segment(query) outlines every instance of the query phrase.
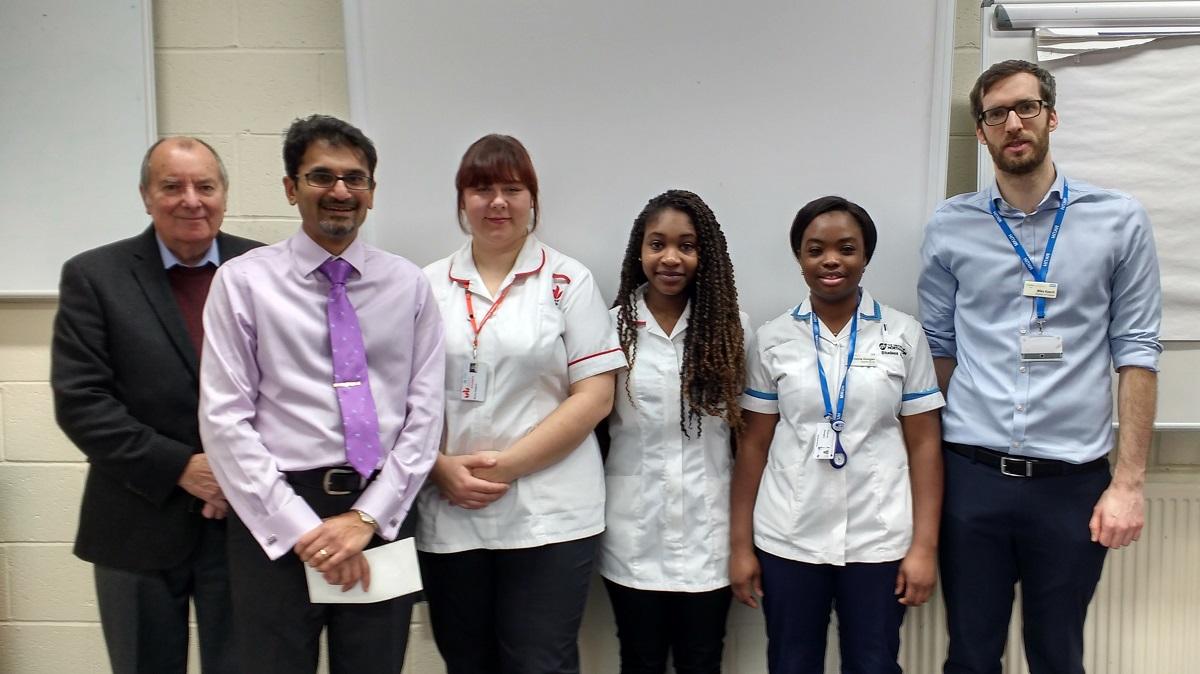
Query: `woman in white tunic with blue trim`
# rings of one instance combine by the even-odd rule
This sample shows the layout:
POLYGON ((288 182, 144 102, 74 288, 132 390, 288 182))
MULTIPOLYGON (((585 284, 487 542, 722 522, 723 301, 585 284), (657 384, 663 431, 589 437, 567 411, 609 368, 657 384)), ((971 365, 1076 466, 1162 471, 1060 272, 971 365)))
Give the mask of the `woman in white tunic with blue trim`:
POLYGON ((622 266, 620 290, 612 313, 631 369, 618 373, 614 412, 608 421, 611 442, 605 468, 607 489, 606 526, 597 563, 612 603, 618 631, 622 674, 663 674, 669 655, 678 674, 716 674, 720 673, 726 620, 731 598, 728 577, 728 508, 733 434, 741 422, 739 399, 744 383, 744 339, 749 330, 747 316, 739 312, 732 267, 720 224, 700 197, 684 190, 671 190, 650 200, 634 222, 622 266))
POLYGON ((898 672, 899 631, 905 608, 926 602, 935 582, 937 541, 942 492, 939 408, 944 406, 924 333, 916 319, 877 302, 859 284, 877 239, 874 223, 864 209, 840 197, 823 197, 808 204, 798 212, 791 230, 791 245, 810 293, 804 302, 758 329, 747 369, 747 387, 742 399, 745 421, 734 473, 731 502, 731 581, 735 597, 752 607, 762 600, 768 635, 768 667, 772 673, 819 674, 824 671, 825 640, 831 608, 837 608, 843 674, 898 672))

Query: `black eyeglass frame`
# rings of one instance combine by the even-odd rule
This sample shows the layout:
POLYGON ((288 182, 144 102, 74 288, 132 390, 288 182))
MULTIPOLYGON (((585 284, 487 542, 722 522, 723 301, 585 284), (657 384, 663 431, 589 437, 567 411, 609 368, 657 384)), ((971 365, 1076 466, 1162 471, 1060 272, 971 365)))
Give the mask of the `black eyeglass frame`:
POLYGON ((308 185, 321 189, 328 189, 334 187, 339 180, 343 182, 348 190, 357 191, 365 191, 371 189, 375 186, 375 181, 369 176, 361 174, 337 174, 327 171, 312 171, 302 175, 308 185), (314 181, 314 176, 327 177, 331 177, 334 179, 328 184, 319 184, 314 181), (351 181, 357 182, 364 179, 367 183, 363 186, 356 187, 351 184, 351 181))
POLYGON ((1039 99, 1026 99, 1018 102, 1012 106, 999 106, 982 111, 976 120, 988 126, 998 126, 1003 125, 1007 121, 1009 113, 1016 113, 1019 119, 1032 119, 1040 116, 1045 108, 1051 107, 1045 100, 1039 99), (1036 111, 1031 114, 1023 115, 1016 108, 1031 103, 1037 103, 1036 111), (986 121, 988 114, 997 111, 1004 111, 1004 116, 994 123, 986 121))

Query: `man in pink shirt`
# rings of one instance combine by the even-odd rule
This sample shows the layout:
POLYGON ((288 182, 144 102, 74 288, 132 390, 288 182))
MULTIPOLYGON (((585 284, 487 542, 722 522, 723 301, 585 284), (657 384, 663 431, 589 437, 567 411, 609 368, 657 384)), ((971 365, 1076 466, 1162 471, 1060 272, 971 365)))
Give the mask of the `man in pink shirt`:
POLYGON ((201 377, 200 431, 216 476, 236 516, 231 517, 228 545, 239 661, 245 672, 315 672, 320 631, 327 627, 332 671, 398 672, 404 660, 412 600, 409 596, 370 604, 310 604, 303 564, 322 572, 326 581, 347 588, 369 585, 371 570, 362 550, 384 542, 413 535, 413 502, 433 463, 440 438, 444 393, 443 326, 422 270, 405 259, 362 243, 356 236, 373 201, 376 154, 372 142, 355 127, 332 117, 316 115, 293 123, 284 142, 285 194, 300 211, 302 229, 290 238, 223 267, 214 280, 204 315, 206 332, 201 377))

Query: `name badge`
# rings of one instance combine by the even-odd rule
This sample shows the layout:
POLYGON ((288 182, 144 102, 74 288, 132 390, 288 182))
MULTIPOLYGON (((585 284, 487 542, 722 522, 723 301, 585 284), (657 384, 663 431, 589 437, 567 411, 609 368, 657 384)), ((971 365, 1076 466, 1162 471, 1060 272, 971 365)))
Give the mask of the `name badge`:
POLYGON ((874 356, 858 356, 851 362, 851 367, 876 367, 876 360, 874 356))
POLYGON ((834 434, 832 428, 827 424, 822 423, 818 428, 814 437, 814 459, 821 460, 831 460, 834 456, 834 434))
POLYGON ((484 362, 473 361, 466 364, 462 373, 459 395, 461 400, 480 402, 485 400, 489 376, 489 368, 484 362))
POLYGON ((1043 334, 1022 336, 1020 342, 1021 358, 1023 362, 1058 361, 1063 360, 1063 348, 1061 336, 1043 334))
POLYGON ((1042 298, 1047 298, 1052 299, 1057 297, 1058 284, 1049 282, 1040 282, 1032 280, 1025 280, 1022 294, 1027 297, 1042 298))

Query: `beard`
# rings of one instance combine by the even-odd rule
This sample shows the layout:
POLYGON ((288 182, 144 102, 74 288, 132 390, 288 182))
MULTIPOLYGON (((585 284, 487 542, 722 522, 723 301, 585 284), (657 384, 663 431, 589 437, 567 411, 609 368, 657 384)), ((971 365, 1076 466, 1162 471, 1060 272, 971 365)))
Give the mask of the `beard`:
POLYGON ((352 210, 345 211, 343 216, 332 216, 326 215, 318 220, 318 227, 322 233, 334 239, 346 237, 354 233, 359 226, 354 217, 357 213, 358 203, 356 199, 341 202, 334 200, 325 200, 320 203, 322 208, 328 208, 332 206, 341 207, 348 207, 352 210))
POLYGON ((989 141, 987 147, 997 169, 1011 175, 1026 175, 1037 169, 1045 162, 1049 149, 1049 130, 1045 129, 1041 133, 1033 132, 1033 137, 1029 139, 1031 146, 1030 150, 1023 156, 1010 156, 1005 153, 1005 145, 1015 139, 1006 139, 1002 144, 994 144, 989 141))

